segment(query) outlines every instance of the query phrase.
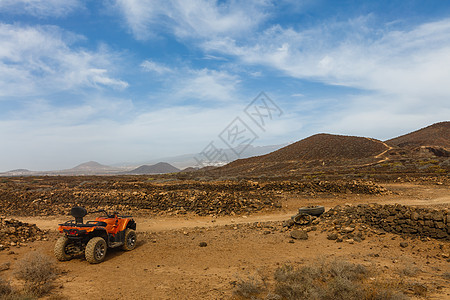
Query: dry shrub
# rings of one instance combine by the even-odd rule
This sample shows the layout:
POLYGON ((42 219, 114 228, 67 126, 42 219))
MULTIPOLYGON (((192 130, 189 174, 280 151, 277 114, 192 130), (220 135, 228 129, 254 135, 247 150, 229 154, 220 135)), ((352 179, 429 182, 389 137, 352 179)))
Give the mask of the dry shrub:
POLYGON ((411 282, 406 285, 411 293, 416 296, 425 297, 428 291, 428 289, 426 285, 416 282, 411 282))
POLYGON ((407 263, 409 264, 405 264, 402 268, 401 267, 398 271, 399 274, 403 276, 412 277, 416 275, 421 271, 418 267, 411 263, 407 263))
POLYGON ((0 277, 0 299, 5 300, 34 300, 37 298, 31 295, 17 293, 11 286, 9 282, 0 277))
POLYGON ((24 280, 24 290, 39 297, 46 294, 52 290, 57 273, 56 268, 53 260, 46 255, 36 251, 27 253, 21 260, 19 260, 16 264, 15 276, 19 279, 24 280))
POLYGON ((335 260, 330 263, 307 266, 300 268, 295 268, 289 265, 285 265, 277 269, 274 276, 276 281, 275 293, 281 296, 285 299, 361 299, 361 293, 362 287, 359 287, 356 281, 361 280, 369 273, 364 266, 352 264, 344 261, 335 260))
POLYGON ((285 299, 320 299, 321 291, 315 283, 321 277, 321 271, 319 268, 309 267, 302 267, 301 270, 290 265, 283 265, 276 270, 274 277, 276 281, 275 293, 285 299))
MULTIPOLYGON (((368 276, 374 273, 368 270, 365 266, 340 260, 336 260, 329 262, 325 262, 299 267, 295 267, 291 265, 284 265, 276 269, 274 274, 275 284, 274 290, 267 295, 266 299, 294 299, 299 300, 303 299, 320 300, 330 299, 337 300, 401 300, 408 298, 403 292, 404 288, 411 290, 415 289, 414 294, 419 295, 417 286, 408 286, 401 280, 396 281, 391 279, 383 281, 368 276)), ((248 292, 244 293, 238 293, 241 297, 254 299, 256 295, 260 295, 262 291, 259 286, 252 281, 248 281, 246 285, 241 285, 240 289, 248 292)))
POLYGON ((250 277, 246 280, 239 279, 236 284, 236 287, 234 291, 234 294, 245 298, 249 298, 255 296, 259 294, 263 291, 263 283, 259 280, 254 277, 250 277))
POLYGON ((0 298, 4 298, 6 296, 10 295, 12 293, 12 289, 10 283, 2 278, 0 276, 0 298))
POLYGON ((442 277, 447 280, 450 280, 450 272, 444 272, 446 273, 442 274, 442 277))

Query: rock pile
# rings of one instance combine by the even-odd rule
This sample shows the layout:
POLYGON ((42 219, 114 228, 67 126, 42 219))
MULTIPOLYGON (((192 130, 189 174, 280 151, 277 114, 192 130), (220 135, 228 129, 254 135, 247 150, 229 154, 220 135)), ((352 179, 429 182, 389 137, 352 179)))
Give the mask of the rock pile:
POLYGON ((366 226, 369 225, 374 228, 398 234, 413 235, 432 238, 450 240, 450 213, 447 209, 440 210, 407 206, 397 204, 393 205, 367 204, 360 204, 356 206, 337 206, 324 213, 320 218, 326 224, 332 227, 341 235, 350 234, 361 237, 368 232, 373 231, 366 226))
POLYGON ((73 205, 80 205, 92 210, 102 209, 122 211, 139 210, 143 209, 153 213, 168 212, 176 214, 193 213, 200 215, 222 215, 252 213, 265 209, 273 209, 281 207, 280 202, 280 195, 286 193, 308 195, 312 196, 323 193, 330 194, 350 193, 363 194, 385 194, 390 192, 370 181, 275 181, 259 182, 248 180, 200 181, 188 180, 156 181, 141 177, 79 177, 47 177, 37 178, 27 177, 16 179, 6 179, 0 182, 0 210, 9 215, 53 215, 66 214, 73 205))
POLYGON ((13 219, 8 219, 0 218, 0 251, 12 246, 25 246, 27 242, 38 240, 47 240, 46 232, 41 230, 34 224, 23 223, 23 222, 13 219))

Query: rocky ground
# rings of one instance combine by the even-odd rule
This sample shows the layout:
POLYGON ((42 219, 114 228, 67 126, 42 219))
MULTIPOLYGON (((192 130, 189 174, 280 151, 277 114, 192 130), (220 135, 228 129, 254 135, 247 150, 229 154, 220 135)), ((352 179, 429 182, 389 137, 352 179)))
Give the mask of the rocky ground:
POLYGON ((173 178, 150 178, 146 176, 124 177, 61 177, 31 177, 3 178, 0 184, 0 208, 6 215, 39 215, 43 216, 65 214, 75 205, 80 205, 93 210, 101 209, 125 211, 145 210, 153 214, 163 212, 183 214, 189 212, 200 216, 207 215, 222 215, 252 213, 260 211, 277 210, 280 206, 281 195, 308 195, 313 196, 323 194, 360 194, 379 195, 391 193, 386 189, 368 180, 353 180, 349 181, 337 180, 331 181, 321 180, 300 182, 291 180, 273 181, 237 180, 213 180, 209 181, 195 180, 177 180, 173 178))
MULTIPOLYGON (((102 193, 109 193, 111 199, 143 190, 148 195, 195 190, 191 195, 218 195, 221 189, 223 198, 234 196, 254 199, 261 209, 249 210, 230 210, 229 214, 206 210, 181 210, 179 205, 162 207, 152 213, 147 209, 135 209, 139 242, 137 248, 130 252, 110 250, 104 263, 91 265, 81 258, 57 264, 61 271, 53 294, 68 299, 113 299, 134 298, 157 299, 218 299, 243 298, 236 293, 240 282, 256 277, 265 284, 257 297, 263 299, 274 290, 274 274, 277 268, 286 264, 300 267, 338 259, 366 266, 375 272, 366 280, 401 283, 402 293, 413 299, 450 299, 450 243, 445 237, 438 238, 436 229, 448 229, 448 209, 450 200, 446 183, 429 182, 378 184, 366 181, 317 181, 308 183, 293 180, 272 182, 250 180, 234 182, 187 181, 147 182, 141 177, 118 179, 109 177, 75 178, 72 182, 63 178, 9 178, 10 182, 2 182, 8 187, 6 195, 15 195, 12 187, 17 187, 34 198, 25 203, 33 208, 46 208, 48 213, 40 215, 24 208, 2 220, 0 229, 4 250, 0 251, 0 278, 12 278, 16 263, 28 252, 37 250, 51 256, 53 246, 58 236, 56 230, 57 224, 69 218, 64 207, 70 207, 71 203, 62 203, 62 195, 71 195, 69 199, 82 199, 88 203, 102 193), (320 217, 293 223, 291 219, 300 207, 309 205, 324 205, 327 212, 320 217), (264 197, 275 197, 278 206, 264 205, 264 197), (110 285, 118 279, 120 284, 110 285)), ((141 196, 126 198, 127 206, 141 196)), ((20 282, 12 279, 12 285, 20 287, 20 282)), ((111 206, 120 204, 104 203, 111 206)))

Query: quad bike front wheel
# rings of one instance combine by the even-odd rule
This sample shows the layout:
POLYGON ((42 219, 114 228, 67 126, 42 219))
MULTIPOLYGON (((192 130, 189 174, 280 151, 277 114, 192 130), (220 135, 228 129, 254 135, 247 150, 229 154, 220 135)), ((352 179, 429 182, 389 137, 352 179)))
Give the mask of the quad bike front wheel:
POLYGON ((103 238, 99 237, 93 237, 87 244, 85 250, 85 257, 88 262, 92 264, 96 264, 102 262, 105 258, 107 250, 107 246, 106 242, 103 238))
POLYGON ((68 253, 68 246, 70 242, 70 240, 65 236, 63 236, 59 238, 55 244, 54 250, 54 254, 56 258, 60 261, 67 261, 71 259, 72 257, 73 256, 68 253))
POLYGON ((134 249, 136 245, 136 233, 133 229, 127 228, 125 231, 125 238, 124 243, 122 247, 122 249, 126 251, 130 251, 134 249))

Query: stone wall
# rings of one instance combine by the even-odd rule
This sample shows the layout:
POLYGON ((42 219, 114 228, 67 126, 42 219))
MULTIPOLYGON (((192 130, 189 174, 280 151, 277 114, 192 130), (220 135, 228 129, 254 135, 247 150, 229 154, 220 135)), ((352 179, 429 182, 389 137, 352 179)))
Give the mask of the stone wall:
POLYGON ((325 219, 344 214, 348 217, 357 219, 376 228, 389 232, 401 234, 414 235, 439 239, 450 240, 450 212, 446 209, 439 210, 435 209, 423 208, 407 206, 397 204, 393 205, 367 204, 362 204, 355 206, 338 206, 327 211, 323 216, 325 219))

